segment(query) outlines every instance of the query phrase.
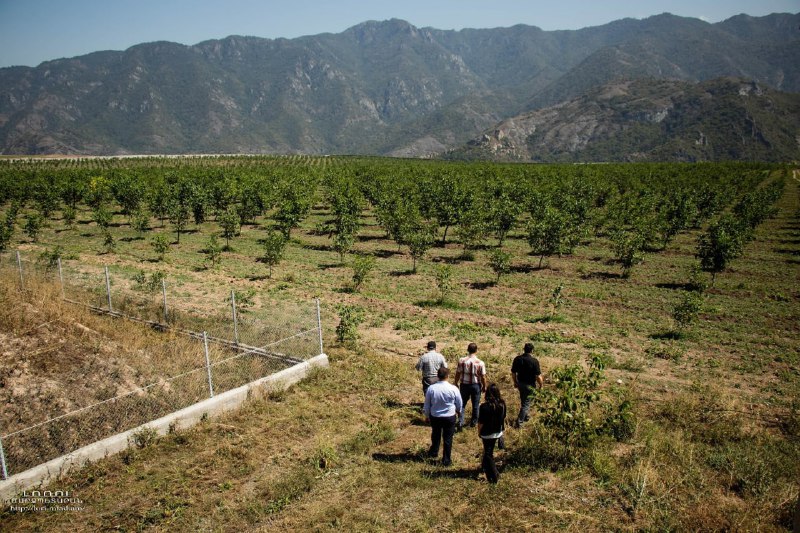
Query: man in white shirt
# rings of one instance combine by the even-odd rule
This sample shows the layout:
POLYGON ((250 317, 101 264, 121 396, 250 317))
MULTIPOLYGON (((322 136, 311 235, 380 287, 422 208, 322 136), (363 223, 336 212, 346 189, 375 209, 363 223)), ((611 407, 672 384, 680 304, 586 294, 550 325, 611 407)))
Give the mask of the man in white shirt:
POLYGON ((431 446, 428 452, 428 457, 437 457, 441 441, 444 440, 442 466, 451 466, 451 457, 452 443, 456 425, 456 421, 462 409, 462 401, 459 389, 447 381, 450 372, 447 367, 440 367, 437 374, 437 382, 427 388, 423 410, 426 422, 431 422, 431 446))

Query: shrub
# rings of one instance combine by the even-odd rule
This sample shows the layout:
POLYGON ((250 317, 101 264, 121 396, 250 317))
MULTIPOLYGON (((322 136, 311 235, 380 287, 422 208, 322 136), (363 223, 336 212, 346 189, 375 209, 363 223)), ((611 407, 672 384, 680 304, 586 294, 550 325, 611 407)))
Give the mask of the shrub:
POLYGON ((695 322, 703 306, 703 297, 701 292, 692 291, 684 293, 680 301, 675 306, 672 312, 672 316, 675 321, 679 331, 683 331, 695 322))
POLYGON ((360 288, 374 268, 376 264, 376 260, 374 256, 357 256, 353 261, 352 265, 353 271, 352 283, 354 292, 358 292, 360 288))
POLYGON ((453 289, 453 276, 452 267, 449 265, 438 265, 435 271, 435 275, 437 287, 439 293, 437 303, 442 304, 446 302, 453 289))
POLYGON ((501 276, 510 272, 511 268, 511 254, 499 248, 495 248, 490 254, 489 259, 489 264, 496 275, 496 282, 499 283, 501 276))
POLYGON ((170 247, 167 237, 163 234, 157 234, 151 241, 151 245, 157 255, 158 261, 163 261, 170 247))
POLYGON ((359 306, 349 305, 341 305, 337 307, 340 317, 340 321, 336 328, 337 341, 341 344, 348 342, 355 342, 358 338, 358 333, 357 329, 359 324, 363 323, 365 316, 365 312, 363 308, 359 306))

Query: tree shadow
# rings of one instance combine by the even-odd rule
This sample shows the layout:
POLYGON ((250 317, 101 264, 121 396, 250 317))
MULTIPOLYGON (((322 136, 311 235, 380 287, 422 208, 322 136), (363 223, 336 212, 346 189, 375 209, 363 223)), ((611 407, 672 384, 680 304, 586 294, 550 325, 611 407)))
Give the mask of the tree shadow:
POLYGON ((335 268, 336 268, 344 266, 340 263, 327 263, 325 264, 320 264, 319 267, 320 270, 327 270, 335 268))
POLYGON ((623 279, 623 275, 621 273, 607 272, 596 271, 594 272, 590 272, 582 276, 582 279, 623 279))
POLYGON ((401 252, 396 250, 378 250, 372 253, 372 255, 379 258, 386 258, 401 254, 401 252))
POLYGON ((388 463, 420 462, 425 462, 425 456, 419 453, 403 452, 398 453, 372 453, 372 459, 376 461, 388 463))
POLYGON ((269 277, 268 275, 264 274, 265 275, 252 275, 246 278, 250 281, 262 281, 270 278, 269 277))
POLYGON ((386 240, 385 236, 377 235, 360 235, 356 237, 359 242, 366 242, 380 240, 386 240))
POLYGON ((392 271, 388 274, 393 277, 401 277, 405 276, 414 275, 415 273, 413 269, 407 269, 409 270, 396 271, 392 271))
POLYGON ((516 273, 528 273, 541 270, 545 270, 547 268, 544 264, 541 268, 537 265, 527 264, 521 265, 511 265, 510 271, 516 273))
POLYGON ((488 288, 496 286, 498 284, 494 279, 489 281, 479 282, 470 282, 466 285, 471 289, 480 290, 484 290, 488 288))
POLYGON ((668 331, 655 333, 648 336, 651 338, 657 340, 679 340, 685 337, 681 332, 673 330, 668 331))
POLYGON ((331 252, 335 251, 331 245, 327 244, 318 244, 305 243, 301 244, 302 248, 311 250, 331 252))
POLYGON ((686 283, 676 283, 673 282, 669 283, 659 283, 655 284, 655 287, 660 288, 674 290, 689 290, 690 284, 686 283))
POLYGON ((781 254, 796 256, 800 256, 800 250, 796 250, 785 248, 777 248, 772 251, 781 254))

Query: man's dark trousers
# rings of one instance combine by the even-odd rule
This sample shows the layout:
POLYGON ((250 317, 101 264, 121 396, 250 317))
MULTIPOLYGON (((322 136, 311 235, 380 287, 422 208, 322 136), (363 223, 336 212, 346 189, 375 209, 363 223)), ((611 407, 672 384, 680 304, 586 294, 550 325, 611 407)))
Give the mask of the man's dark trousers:
POLYGON ((468 401, 472 400, 472 412, 471 425, 474 426, 478 423, 480 403, 481 387, 480 383, 468 384, 461 383, 459 388, 462 401, 462 409, 459 424, 463 426, 465 417, 466 406, 468 401))
POLYGON ((431 429, 431 446, 428 453, 429 457, 437 457, 441 441, 444 439, 442 465, 447 466, 451 464, 451 454, 453 438, 455 432, 456 420, 456 414, 448 417, 430 417, 431 429))

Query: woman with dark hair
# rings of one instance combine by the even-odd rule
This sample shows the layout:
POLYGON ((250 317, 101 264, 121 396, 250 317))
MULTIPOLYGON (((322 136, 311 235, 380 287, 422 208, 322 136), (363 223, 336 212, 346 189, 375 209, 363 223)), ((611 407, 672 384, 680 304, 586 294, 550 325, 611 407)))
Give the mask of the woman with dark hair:
POLYGON ((482 468, 486 475, 487 479, 490 483, 497 483, 499 475, 494 458, 494 451, 496 443, 500 440, 502 445, 503 432, 506 415, 506 406, 497 384, 493 383, 487 387, 485 394, 485 401, 480 407, 478 425, 478 433, 483 443, 484 451, 482 462, 482 468))

